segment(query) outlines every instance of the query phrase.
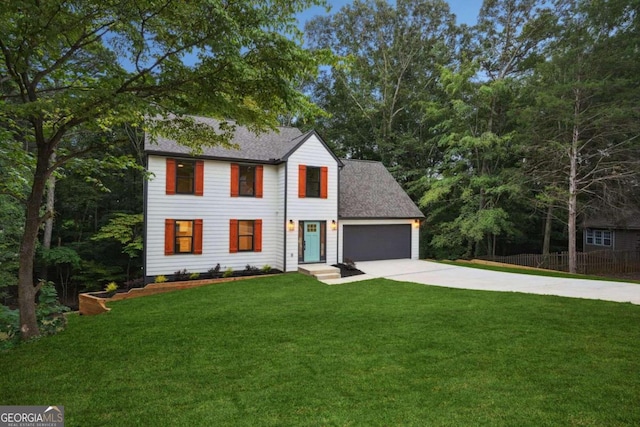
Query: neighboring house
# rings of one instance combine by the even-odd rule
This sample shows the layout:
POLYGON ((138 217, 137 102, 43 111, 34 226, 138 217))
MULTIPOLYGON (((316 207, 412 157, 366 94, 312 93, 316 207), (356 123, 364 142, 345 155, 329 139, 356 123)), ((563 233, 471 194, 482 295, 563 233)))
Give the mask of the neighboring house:
POLYGON ((584 252, 589 252, 606 250, 627 251, 635 251, 640 252, 640 211, 636 210, 627 210, 626 212, 616 215, 610 212, 607 214, 598 214, 592 215, 586 218, 583 223, 584 233, 584 252))
MULTIPOLYGON (((201 155, 192 157, 188 148, 161 137, 154 143, 145 142, 148 170, 153 174, 145 188, 145 278, 148 282, 158 275, 170 276, 180 270, 203 273, 219 264, 222 268, 243 269, 248 265, 259 267, 266 265, 285 271, 297 271, 299 264, 321 263, 334 264, 349 258, 355 261, 400 258, 418 258, 419 222, 424 216, 381 163, 338 159, 316 132, 301 133, 298 129, 285 127, 258 136, 238 125, 232 141, 238 148, 228 149, 219 146, 204 149, 201 155)), ((211 119, 195 118, 214 127, 219 123, 211 119)))

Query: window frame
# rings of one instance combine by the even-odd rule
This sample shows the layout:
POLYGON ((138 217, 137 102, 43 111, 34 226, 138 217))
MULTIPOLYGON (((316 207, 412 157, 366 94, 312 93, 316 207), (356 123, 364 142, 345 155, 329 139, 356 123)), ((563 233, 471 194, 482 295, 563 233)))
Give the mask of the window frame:
POLYGON ((176 255, 190 254, 194 254, 195 244, 195 220, 176 219, 174 223, 174 248, 173 253, 176 255), (191 232, 190 236, 179 235, 179 223, 190 223, 190 230, 191 232), (190 239, 190 251, 183 251, 179 250, 180 246, 179 241, 186 238, 190 239))
POLYGON ((322 184, 322 176, 321 167, 306 165, 305 188, 305 197, 310 198, 321 198, 321 194, 322 192, 321 188, 322 184), (314 184, 317 185, 317 194, 311 194, 310 189, 310 184, 314 184), (315 174, 317 171, 317 181, 310 180, 310 177, 312 170, 315 174))
POLYGON ((238 243, 237 241, 238 252, 255 252, 255 233, 255 220, 243 220, 239 219, 237 225, 237 233, 238 243), (241 249, 241 241, 242 237, 251 236, 251 249, 241 249), (241 223, 251 223, 251 234, 241 234, 241 223))
POLYGON ((614 232, 611 230, 597 229, 593 229, 587 228, 585 232, 585 244, 593 246, 599 246, 603 247, 612 248, 614 243, 614 232))
POLYGON ((175 194, 195 194, 196 172, 196 161, 190 160, 176 159, 175 174, 175 194), (191 166, 190 183, 190 191, 180 191, 180 185, 181 181, 185 179, 183 175, 182 179, 181 179, 180 175, 180 171, 185 169, 179 165, 185 165, 189 164, 191 166))
POLYGON ((256 181, 257 177, 256 170, 257 169, 256 165, 238 164, 238 193, 239 197, 256 197, 256 181), (252 180, 251 193, 249 194, 243 192, 242 180, 243 176, 243 170, 248 170, 246 169, 251 169, 252 173, 252 180))

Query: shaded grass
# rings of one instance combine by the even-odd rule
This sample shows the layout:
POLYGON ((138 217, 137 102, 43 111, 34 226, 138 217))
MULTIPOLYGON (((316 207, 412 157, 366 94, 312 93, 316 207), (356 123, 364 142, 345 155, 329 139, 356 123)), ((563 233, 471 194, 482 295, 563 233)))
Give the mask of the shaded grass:
POLYGON ((454 261, 448 260, 429 260, 434 262, 472 268, 495 271, 514 273, 541 276, 549 277, 570 278, 590 280, 629 283, 636 283, 640 284, 639 280, 623 279, 612 277, 596 276, 590 275, 574 274, 557 271, 545 270, 535 270, 524 268, 520 268, 516 266, 511 267, 483 264, 458 260, 454 261))
POLYGON ((64 405, 68 426, 156 425, 163 426, 224 425, 419 425, 640 425, 640 307, 634 305, 546 296, 447 289, 379 279, 337 286, 325 286, 306 276, 290 274, 223 284, 113 303, 111 313, 93 317, 71 316, 68 329, 60 335, 39 340, 0 355, 3 373, 0 385, 0 404, 64 405))

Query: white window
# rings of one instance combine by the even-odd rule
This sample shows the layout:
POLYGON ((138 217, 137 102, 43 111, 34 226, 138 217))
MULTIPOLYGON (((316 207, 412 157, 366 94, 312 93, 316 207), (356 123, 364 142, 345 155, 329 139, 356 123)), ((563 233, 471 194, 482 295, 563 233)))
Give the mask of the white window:
POLYGON ((603 230, 587 229, 585 235, 585 240, 586 244, 590 245, 610 247, 612 246, 613 232, 608 230, 603 230))

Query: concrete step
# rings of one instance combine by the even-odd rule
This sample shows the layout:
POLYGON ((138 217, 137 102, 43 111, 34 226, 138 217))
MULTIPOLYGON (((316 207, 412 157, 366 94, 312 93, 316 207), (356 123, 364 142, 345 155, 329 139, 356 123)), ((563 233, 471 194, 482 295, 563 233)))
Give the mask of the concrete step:
POLYGON ((326 264, 307 264, 305 265, 299 266, 298 270, 300 273, 315 277, 320 280, 330 279, 335 278, 340 278, 340 269, 326 264))
POLYGON ((316 279, 320 280, 337 279, 341 278, 341 274, 339 273, 326 273, 324 274, 317 274, 315 275, 316 279))

